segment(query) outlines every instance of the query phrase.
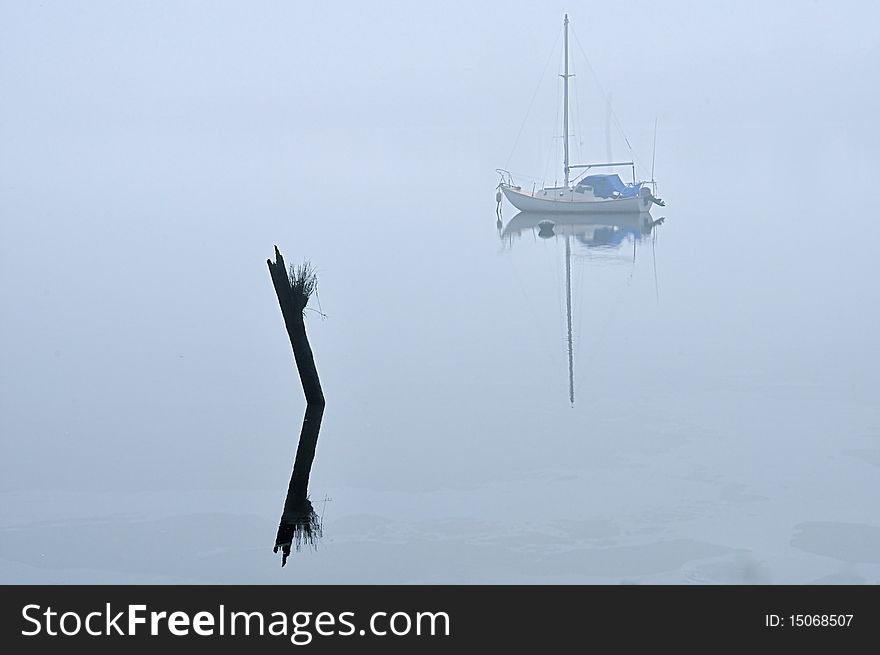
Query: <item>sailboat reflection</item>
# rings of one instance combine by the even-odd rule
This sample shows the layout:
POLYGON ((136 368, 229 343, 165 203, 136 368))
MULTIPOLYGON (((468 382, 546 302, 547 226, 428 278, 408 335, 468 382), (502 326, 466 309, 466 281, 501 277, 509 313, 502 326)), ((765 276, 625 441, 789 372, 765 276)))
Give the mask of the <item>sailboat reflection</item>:
POLYGON ((501 240, 511 248, 515 239, 526 233, 535 233, 541 237, 548 238, 556 236, 573 237, 587 247, 603 247, 618 248, 629 238, 640 240, 651 235, 654 227, 665 221, 664 217, 655 220, 649 213, 622 214, 618 213, 600 214, 549 214, 526 212, 520 212, 511 219, 501 232, 501 240))
POLYGON ((624 214, 619 213, 597 214, 548 214, 528 212, 520 212, 512 218, 500 233, 501 242, 511 248, 517 238, 528 232, 545 239, 563 237, 565 242, 565 271, 569 396, 570 403, 574 406, 574 357, 572 327, 571 276, 571 243, 572 237, 587 248, 620 249, 627 240, 632 239, 634 262, 637 242, 651 235, 656 236, 654 229, 665 221, 665 216, 655 220, 648 212, 624 214))

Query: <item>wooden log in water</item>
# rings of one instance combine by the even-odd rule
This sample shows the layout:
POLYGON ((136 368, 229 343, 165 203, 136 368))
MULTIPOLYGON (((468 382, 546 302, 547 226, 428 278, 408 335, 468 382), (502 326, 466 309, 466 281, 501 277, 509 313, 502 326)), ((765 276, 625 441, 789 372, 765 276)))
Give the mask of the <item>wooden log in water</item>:
POLYGON ((274 286, 288 334, 306 400, 306 408, 301 430, 292 473, 276 540, 275 552, 281 546, 283 554, 282 567, 285 563, 293 540, 298 548, 303 541, 311 543, 321 528, 308 497, 308 481, 314 458, 325 405, 324 397, 304 323, 304 311, 314 287, 313 274, 305 264, 298 272, 302 274, 293 280, 276 245, 275 250, 276 261, 267 260, 271 278, 274 286))

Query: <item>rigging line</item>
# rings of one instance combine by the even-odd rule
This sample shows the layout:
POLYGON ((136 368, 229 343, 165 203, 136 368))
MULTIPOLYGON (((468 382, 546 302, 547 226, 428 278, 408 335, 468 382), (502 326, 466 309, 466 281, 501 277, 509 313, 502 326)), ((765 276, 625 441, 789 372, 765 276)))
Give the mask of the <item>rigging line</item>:
POLYGON ((524 180, 537 183, 539 181, 543 178, 531 176, 526 174, 515 171, 510 171, 510 174, 514 177, 518 179, 522 178, 524 180))
POLYGON ((656 152, 656 146, 657 130, 658 120, 655 116, 652 154, 651 169, 651 181, 654 181, 655 158, 656 152))
MULTIPOLYGON (((556 324, 560 326, 559 331, 559 338, 561 342, 565 337, 562 310, 562 298, 560 294, 561 281, 559 277, 559 269, 558 258, 559 248, 554 237, 554 244, 547 243, 548 240, 542 239, 542 247, 538 248, 544 261, 547 262, 549 252, 550 263, 556 283, 553 285, 556 297, 556 324)), ((559 354, 554 347, 551 351, 554 362, 560 363, 559 354)), ((536 326, 539 319, 535 318, 536 326)))
MULTIPOLYGON (((585 60, 594 80, 607 103, 608 101, 608 95, 589 59, 575 31, 571 28, 572 34, 579 49, 585 60)), ((613 109, 609 112, 621 136, 624 140, 635 161, 638 163, 641 168, 645 168, 641 160, 637 155, 632 147, 628 138, 616 114, 613 109)))
MULTIPOLYGON (((568 339, 566 328, 568 309, 569 296, 567 289, 568 285, 565 272, 567 266, 570 266, 570 242, 570 235, 567 233, 556 239, 558 258, 557 256, 558 290, 560 319, 559 324, 561 328, 561 339, 567 343, 568 339), (566 246, 563 249, 560 242, 566 246), (561 259, 562 265, 558 266, 561 259), (562 252, 558 251, 562 248, 562 252)), ((567 279, 570 281, 570 272, 567 279)))
MULTIPOLYGON (((543 172, 545 181, 552 176, 555 177, 555 173, 551 166, 551 161, 558 161, 558 140, 555 136, 555 132, 559 121, 559 98, 561 91, 561 84, 557 79, 556 90, 556 117, 553 124, 552 131, 552 140, 547 152, 547 155, 543 172)), ((542 182, 542 187, 546 187, 546 183, 542 182)))
POLYGON ((583 162, 584 160, 582 149, 583 129, 583 121, 581 113, 581 109, 579 99, 579 95, 580 86, 576 80, 576 75, 574 59, 572 58, 571 65, 574 90, 576 113, 576 117, 574 124, 577 129, 577 137, 576 142, 578 159, 583 162))
POLYGON ((583 319, 585 296, 583 284, 584 272, 586 266, 584 257, 578 257, 579 270, 578 273, 578 292, 577 297, 578 303, 577 310, 578 322, 575 334, 579 337, 582 333, 583 319))
POLYGON ((656 302, 659 307, 659 289, 657 272, 656 263, 656 258, 655 249, 657 237, 656 227, 655 227, 652 234, 652 258, 654 277, 656 302))
POLYGON ((612 113, 612 96, 609 92, 606 102, 605 113, 606 111, 605 122, 606 159, 606 161, 612 162, 615 161, 613 157, 612 136, 611 124, 612 120, 611 111, 612 113))
POLYGON ((590 169, 587 169, 577 175, 573 178, 571 180, 572 184, 576 183, 581 178, 585 176, 586 176, 590 169))
MULTIPOLYGON (((593 67, 591 62, 577 36, 572 29, 572 31, 579 49, 585 60, 593 78, 607 104, 609 100, 609 92, 607 92, 598 75, 593 67)), ((616 124, 618 130, 626 143, 628 149, 632 150, 632 147, 613 109, 610 113, 616 124)))
MULTIPOLYGON (((564 341, 564 319, 562 311, 562 298, 560 294, 561 281, 558 262, 559 256, 558 235, 551 240, 543 240, 540 249, 542 258, 544 262, 548 262, 548 251, 549 255, 550 267, 553 271, 553 275, 554 281, 553 286, 557 315, 554 324, 559 327, 559 332, 557 337, 560 341, 564 341)), ((554 348, 554 360, 558 356, 554 348)))
POLYGON ((557 235, 553 240, 554 250, 552 261, 552 266, 554 273, 555 282, 554 287, 556 299, 557 311, 557 324, 560 328, 559 337, 560 341, 564 341, 565 337, 563 311, 563 302, 561 292, 563 285, 560 275, 560 271, 558 266, 559 256, 559 239, 557 235))
POLYGON ((550 171, 554 178, 554 187, 557 186, 556 162, 560 162, 559 151, 560 139, 558 135, 562 133, 563 130, 556 130, 559 126, 559 108, 561 104, 560 99, 564 82, 557 78, 557 92, 555 105, 556 111, 556 117, 553 126, 553 138, 552 142, 553 156, 553 166, 550 171))
MULTIPOLYGON (((554 105, 556 108, 556 118, 553 119, 553 126, 550 132, 550 142, 547 148, 547 158, 544 164, 544 179, 556 178, 556 166, 555 162, 559 159, 559 140, 556 136, 556 129, 559 123, 559 97, 562 93, 562 85, 559 80, 556 80, 556 101, 554 105)), ((546 183, 540 186, 547 187, 546 183)), ((557 186, 554 182, 553 186, 557 186)))
POLYGON ((602 346, 606 343, 609 335, 609 329, 616 318, 620 307, 623 301, 624 294, 631 288, 631 284, 635 267, 632 267, 626 282, 618 293, 617 287, 608 287, 612 291, 610 304, 608 313, 604 315, 605 320, 598 324, 596 332, 597 336, 590 351, 585 357, 586 361, 583 362, 583 367, 577 381, 579 385, 583 382, 583 377, 592 367, 596 362, 602 346))
POLYGON ((526 302, 526 305, 531 316, 533 323, 536 327, 542 325, 535 310, 536 305, 526 291, 517 266, 514 257, 506 258, 510 263, 510 267, 513 271, 513 275, 516 281, 518 289, 526 302))
POLYGON ((515 139, 513 147, 507 159, 505 166, 507 169, 516 149, 520 138, 543 81, 548 67, 558 46, 561 36, 561 32, 558 32, 549 56, 545 63, 539 80, 527 109, 525 116, 515 139))

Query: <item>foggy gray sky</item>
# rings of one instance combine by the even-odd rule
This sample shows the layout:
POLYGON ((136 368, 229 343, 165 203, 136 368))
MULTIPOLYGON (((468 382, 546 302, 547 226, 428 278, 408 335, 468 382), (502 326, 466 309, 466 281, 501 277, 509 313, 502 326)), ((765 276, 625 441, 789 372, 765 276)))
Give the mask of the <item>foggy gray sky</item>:
MULTIPOLYGON (((214 491, 231 499, 254 489, 279 502, 243 512, 279 512, 304 405, 265 262, 276 242, 291 263, 308 256, 317 266, 324 321, 311 312, 306 319, 329 404, 312 478, 318 495, 337 494, 336 512, 362 513, 358 493, 430 493, 464 488, 482 517, 515 515, 492 486, 584 461, 648 467, 644 493, 660 498, 689 475, 749 486, 808 479, 833 455, 864 469, 829 472, 827 480, 848 479, 876 497, 876 468, 834 449, 873 453, 878 450, 877 228, 870 191, 878 178, 880 10, 874 2, 720 2, 534 3, 0 2, 0 475, 7 525, 39 521, 53 504, 59 512, 86 511, 67 495, 214 491), (568 408, 558 310, 559 251, 528 238, 503 255, 494 230, 494 169, 505 165, 566 10, 642 163, 650 160, 653 119, 659 118, 657 173, 669 220, 657 245, 661 300, 657 307, 649 260, 641 255, 630 287, 624 269, 580 266, 585 291, 578 357, 585 403, 568 408), (677 473, 665 479, 655 453, 669 453, 677 473), (720 453, 700 440, 717 438, 733 450, 720 453), (655 452, 654 429, 670 437, 655 452), (537 434, 549 447, 535 453, 537 434)), ((511 159, 510 170, 542 175, 555 117, 554 60, 511 159)), ((582 62, 577 69, 581 147, 601 160, 605 153, 605 103, 582 62)), ((812 519, 880 524, 876 511, 842 498, 812 519)), ((454 516, 446 497, 432 496, 393 510, 404 516, 454 516)), ((617 491, 627 511, 640 512, 639 490, 617 491)))

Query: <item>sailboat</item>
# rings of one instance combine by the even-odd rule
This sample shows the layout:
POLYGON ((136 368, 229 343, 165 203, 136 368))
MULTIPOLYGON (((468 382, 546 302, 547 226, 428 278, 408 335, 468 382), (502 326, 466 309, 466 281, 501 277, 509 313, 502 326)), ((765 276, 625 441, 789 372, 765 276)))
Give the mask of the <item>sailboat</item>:
POLYGON ((509 202, 522 212, 557 213, 613 213, 636 214, 649 211, 653 204, 664 205, 663 201, 654 197, 651 186, 647 183, 636 180, 634 161, 581 164, 571 164, 569 158, 569 78, 573 76, 569 72, 569 21, 567 13, 564 20, 563 126, 563 158, 564 185, 527 190, 514 182, 512 174, 504 169, 496 169, 501 176, 499 187, 509 202), (618 174, 599 174, 583 175, 593 169, 622 167, 632 168, 632 182, 623 182, 618 174), (578 170, 582 171, 572 181, 572 173, 578 170))

